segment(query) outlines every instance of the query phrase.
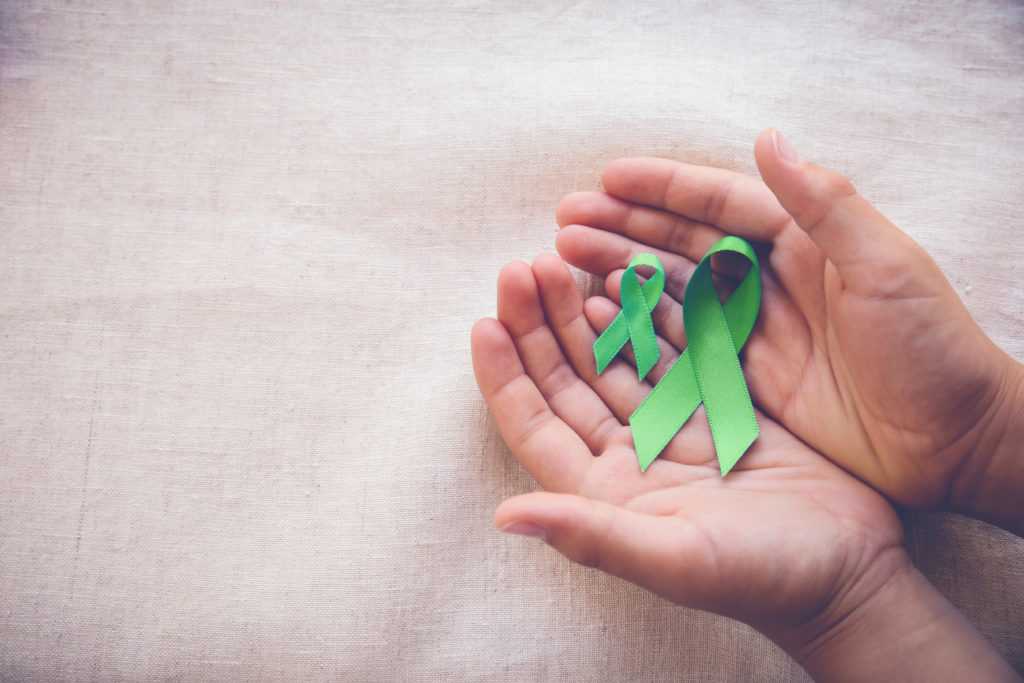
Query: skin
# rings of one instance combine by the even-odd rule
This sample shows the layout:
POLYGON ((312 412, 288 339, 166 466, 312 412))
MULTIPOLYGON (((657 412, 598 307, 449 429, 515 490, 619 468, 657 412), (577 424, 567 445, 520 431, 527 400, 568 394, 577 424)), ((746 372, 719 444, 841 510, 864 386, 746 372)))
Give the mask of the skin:
MULTIPOLYGON (((899 504, 918 510, 948 509, 980 517, 1020 534, 1024 531, 1024 507, 1016 503, 1024 486, 1024 462, 1017 449, 1022 433, 1024 370, 982 333, 937 265, 924 250, 877 211, 841 175, 800 160, 775 131, 765 131, 756 142, 755 155, 764 181, 719 169, 685 165, 661 159, 622 159, 609 165, 602 176, 607 193, 578 193, 565 198, 558 208, 558 251, 569 264, 607 278, 607 291, 617 302, 619 278, 635 253, 655 252, 665 265, 668 285, 655 315, 655 326, 669 347, 686 348, 679 301, 694 265, 723 234, 736 234, 760 245, 764 291, 758 326, 743 352, 748 384, 756 405, 807 443, 899 504)), ((587 302, 587 317, 601 330, 615 307, 601 298, 587 302)))
MULTIPOLYGON (((863 242, 887 239, 917 267, 911 278, 896 257, 868 266, 851 258, 833 264, 819 247, 831 222, 868 209, 832 176, 825 191, 800 174, 781 180, 799 196, 835 207, 790 204, 788 213, 766 186, 743 176, 656 160, 624 160, 610 164, 603 177, 608 194, 573 194, 559 206, 559 251, 570 263, 607 277, 613 298, 621 271, 638 251, 655 251, 667 268, 667 295, 654 312, 662 358, 643 383, 624 357, 597 376, 591 344, 619 309, 603 297, 584 303, 563 260, 544 254, 531 264, 511 263, 498 276, 498 318, 478 321, 471 335, 477 383, 512 454, 546 490, 508 499, 496 511, 495 523, 505 531, 542 538, 569 558, 629 580, 675 602, 741 619, 770 636, 820 680, 860 680, 877 677, 1016 680, 1016 675, 975 630, 912 566, 902 544, 902 528, 883 496, 842 469, 849 468, 896 499, 933 507, 948 499, 954 477, 965 463, 952 444, 978 436, 966 421, 950 426, 924 412, 950 412, 931 400, 927 410, 901 408, 902 402, 928 399, 914 382, 927 381, 932 391, 967 389, 957 404, 979 420, 994 420, 1003 397, 984 380, 1000 365, 998 348, 960 328, 970 321, 955 295, 928 284, 942 273, 902 232, 863 230, 863 242), (638 468, 627 418, 685 346, 677 301, 696 260, 726 231, 772 244, 762 262, 765 290, 761 316, 743 355, 762 435, 726 479, 720 476, 702 407, 644 474, 638 468), (870 366, 870 354, 882 341, 924 360, 959 361, 954 377, 885 359, 889 375, 870 366), (922 305, 929 316, 953 315, 955 326, 926 328, 951 351, 939 352, 918 338, 930 318, 914 319, 922 305), (866 345, 854 322, 879 328, 866 345), (834 445, 833 463, 808 445, 834 445), (985 361, 966 353, 986 344, 985 361), (938 437, 926 434, 928 423, 943 431, 938 437), (944 446, 937 457, 927 444, 944 446)), ((783 158, 770 131, 758 141, 758 160, 831 173, 783 158)), ((829 235, 844 249, 869 249, 848 244, 848 230, 829 235)), ((734 271, 717 263, 726 289, 734 271)))
POLYGON ((515 456, 548 492, 511 499, 498 510, 498 525, 530 523, 543 530, 546 539, 575 560, 634 581, 673 601, 720 612, 753 623, 780 622, 793 626, 810 620, 832 596, 878 563, 896 569, 909 563, 902 547, 902 529, 891 507, 878 494, 838 469, 762 414, 760 439, 725 481, 721 477, 705 420, 692 420, 646 473, 639 472, 629 427, 623 423, 652 385, 638 384, 635 371, 620 362, 597 378, 588 354, 596 334, 583 315, 583 303, 569 271, 557 257, 544 254, 532 265, 510 263, 499 276, 499 320, 482 320, 472 330, 474 365, 481 390, 503 436, 515 456), (799 534, 791 525, 801 519, 799 534))

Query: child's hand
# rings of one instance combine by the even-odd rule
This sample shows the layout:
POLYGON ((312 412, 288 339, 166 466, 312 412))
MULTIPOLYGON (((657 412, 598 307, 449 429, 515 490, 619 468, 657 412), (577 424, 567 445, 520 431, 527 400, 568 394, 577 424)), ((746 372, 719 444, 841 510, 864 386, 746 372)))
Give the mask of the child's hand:
MULTIPOLYGON (((925 509, 947 507, 985 518, 1017 531, 1024 531, 1024 512, 1019 503, 1024 487, 1024 461, 1017 457, 1024 428, 1021 366, 997 348, 979 329, 938 267, 919 245, 884 218, 838 174, 798 160, 785 141, 768 130, 758 138, 755 153, 765 183, 727 171, 654 159, 626 159, 611 163, 602 176, 607 193, 583 193, 567 196, 558 209, 560 254, 574 266, 607 277, 607 290, 617 298, 620 273, 638 251, 653 251, 666 266, 667 286, 654 318, 663 341, 678 349, 686 347, 678 302, 694 264, 724 234, 735 234, 769 246, 761 252, 764 294, 759 321, 744 351, 744 368, 754 403, 806 442, 903 505, 925 509)), ((617 308, 598 297, 587 303, 587 315, 596 328, 604 329, 617 308)))
MULTIPOLYGON (((597 377, 591 347, 597 335, 583 314, 583 301, 565 264, 553 255, 540 256, 532 266, 512 263, 499 275, 498 320, 481 320, 471 335, 476 379, 505 441, 516 458, 547 491, 511 498, 498 509, 495 523, 507 531, 541 537, 569 558, 627 579, 678 603, 721 613, 754 624, 791 653, 816 677, 888 678, 909 665, 915 673, 938 671, 945 675, 1013 675, 974 629, 914 570, 902 545, 902 530, 892 508, 875 492, 826 460, 765 415, 759 416, 761 436, 725 480, 721 477, 702 408, 644 474, 640 471, 626 420, 653 385, 637 381, 635 370, 618 360, 597 377)), ((667 345, 650 379, 658 380, 679 352, 667 345)))

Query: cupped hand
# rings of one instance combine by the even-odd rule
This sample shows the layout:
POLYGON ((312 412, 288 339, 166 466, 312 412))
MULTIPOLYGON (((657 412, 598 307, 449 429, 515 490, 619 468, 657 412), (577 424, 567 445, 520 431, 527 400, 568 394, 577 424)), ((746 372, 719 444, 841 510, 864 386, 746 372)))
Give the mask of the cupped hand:
MULTIPOLYGON (((919 509, 950 508, 968 511, 970 495, 992 471, 990 460, 1006 430, 1021 383, 1021 368, 981 332, 938 267, 924 250, 877 211, 840 175, 801 160, 776 131, 765 131, 756 142, 755 156, 764 181, 719 169, 681 164, 661 159, 624 159, 611 163, 602 174, 606 193, 578 193, 565 198, 558 209, 560 255, 581 269, 606 277, 609 294, 617 299, 620 274, 637 252, 657 253, 667 270, 666 294, 655 312, 656 327, 664 342, 676 348, 686 347, 679 302, 691 271, 710 246, 725 234, 735 234, 760 244, 764 290, 760 319, 744 351, 744 367, 754 404, 805 442, 903 505, 919 509)), ((607 319, 611 301, 599 298, 588 302, 587 314, 596 326, 607 319)), ((729 276, 729 264, 722 263, 720 271, 729 276)))
MULTIPOLYGON (((698 410, 664 452, 644 473, 639 468, 627 419, 653 385, 637 381, 635 369, 617 359, 598 377, 591 349, 597 333, 584 314, 583 301, 567 266, 555 255, 541 255, 532 266, 513 262, 500 273, 498 291, 498 318, 479 321, 472 332, 473 363, 479 387, 512 454, 547 491, 514 497, 499 506, 495 523, 507 531, 541 537, 571 559, 621 577, 681 604, 717 612, 752 624, 780 642, 792 645, 795 634, 817 633, 821 624, 838 622, 894 573, 909 566, 898 518, 880 495, 819 455, 771 419, 760 414, 761 437, 726 478, 721 477, 703 409, 698 410)), ((662 357, 650 376, 655 382, 678 355, 679 348, 662 341, 662 357)), ((594 313, 605 325, 616 311, 610 306, 594 313)))

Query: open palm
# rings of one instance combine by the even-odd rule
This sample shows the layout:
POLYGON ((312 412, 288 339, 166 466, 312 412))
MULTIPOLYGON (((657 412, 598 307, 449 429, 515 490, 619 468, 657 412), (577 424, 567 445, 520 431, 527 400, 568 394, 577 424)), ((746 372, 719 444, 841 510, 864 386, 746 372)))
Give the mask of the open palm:
MULTIPOLYGON (((735 234, 761 244, 764 295, 758 324, 745 349, 744 365, 754 404, 816 449, 904 505, 927 509, 947 504, 956 495, 954 478, 1002 409, 1009 367, 1016 365, 980 331, 937 266, 921 248, 874 209, 839 175, 806 163, 790 162, 775 152, 770 131, 759 138, 756 154, 765 182, 725 170, 680 164, 662 159, 624 159, 608 165, 602 178, 607 193, 578 193, 565 198, 558 209, 560 254, 571 264, 607 278, 607 291, 617 300, 620 274, 637 252, 655 252, 666 266, 666 293, 655 312, 655 324, 665 347, 684 348, 685 338, 679 304, 690 273, 709 247, 725 234, 735 234)), ((617 310, 610 301, 600 298, 587 302, 586 313, 595 327, 602 330, 617 310)))
MULTIPOLYGON (((909 561, 901 545, 902 529, 891 507, 875 492, 832 464, 764 415, 760 415, 761 437, 725 480, 720 475, 703 408, 699 410, 646 473, 639 470, 627 419, 653 385, 637 381, 635 370, 620 359, 597 377, 591 348, 597 334, 584 314, 582 299, 565 264, 555 255, 542 255, 531 266, 513 262, 500 273, 498 291, 499 320, 484 319, 473 328, 472 343, 474 367, 480 389, 511 452, 546 490, 506 500, 495 515, 498 526, 518 525, 520 533, 535 532, 572 559, 630 580, 678 603, 719 612, 749 622, 770 634, 827 615, 833 600, 909 561)), ((679 352, 679 346, 664 344, 662 361, 651 373, 655 382, 679 352)))

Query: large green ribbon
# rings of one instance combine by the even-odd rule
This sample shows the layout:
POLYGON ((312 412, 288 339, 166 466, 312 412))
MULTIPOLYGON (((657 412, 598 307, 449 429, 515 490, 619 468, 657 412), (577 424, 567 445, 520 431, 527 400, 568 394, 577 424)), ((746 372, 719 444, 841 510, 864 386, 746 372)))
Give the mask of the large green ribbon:
POLYGON ((735 236, 727 236, 718 241, 698 264, 684 292, 683 314, 688 346, 629 419, 640 466, 644 471, 657 457, 700 404, 704 403, 722 475, 728 473, 757 437, 759 429, 738 356, 754 326, 761 299, 761 280, 757 257, 749 243, 735 236), (750 261, 750 269, 740 284, 724 304, 720 303, 712 277, 710 259, 712 254, 725 251, 738 253, 750 261))
POLYGON ((662 265, 656 255, 643 253, 632 260, 622 277, 620 292, 622 310, 594 343, 593 348, 599 375, 616 356, 627 341, 631 341, 636 361, 639 380, 643 379, 659 359, 659 351, 651 314, 664 289, 665 275, 662 265), (656 272, 641 286, 636 271, 637 266, 650 266, 656 272))

